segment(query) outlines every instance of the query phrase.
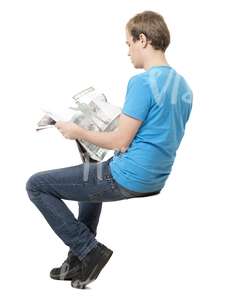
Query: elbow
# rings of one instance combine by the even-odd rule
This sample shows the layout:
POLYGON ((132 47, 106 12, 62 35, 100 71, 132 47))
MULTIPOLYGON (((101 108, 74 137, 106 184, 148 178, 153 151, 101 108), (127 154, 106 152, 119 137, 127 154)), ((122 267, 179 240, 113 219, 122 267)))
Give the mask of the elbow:
POLYGON ((119 142, 115 144, 114 150, 117 150, 123 153, 124 152, 126 152, 129 146, 128 143, 119 143, 119 142))
POLYGON ((119 149, 121 150, 119 151, 123 153, 127 151, 128 147, 129 146, 123 146, 119 149))

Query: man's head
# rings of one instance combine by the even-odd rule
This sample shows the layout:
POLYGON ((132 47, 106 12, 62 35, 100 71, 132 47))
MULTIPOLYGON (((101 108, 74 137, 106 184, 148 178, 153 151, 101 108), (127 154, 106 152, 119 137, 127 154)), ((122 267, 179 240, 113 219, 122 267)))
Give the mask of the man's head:
POLYGON ((150 11, 145 11, 138 14, 131 18, 126 25, 126 42, 129 46, 129 50, 128 54, 131 58, 133 65, 137 68, 144 68, 144 61, 150 56, 154 56, 158 54, 164 54, 165 50, 166 50, 170 43, 170 34, 167 26, 163 18, 160 14, 150 11))

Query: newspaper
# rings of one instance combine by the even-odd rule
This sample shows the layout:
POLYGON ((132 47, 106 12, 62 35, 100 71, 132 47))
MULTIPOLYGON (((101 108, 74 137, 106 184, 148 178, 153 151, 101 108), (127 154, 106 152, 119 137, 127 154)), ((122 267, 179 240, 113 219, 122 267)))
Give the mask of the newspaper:
MULTIPOLYGON (((82 127, 88 130, 94 131, 105 132, 113 131, 117 129, 119 117, 121 112, 121 108, 117 106, 111 104, 107 102, 107 98, 104 94, 97 91, 92 87, 90 87, 84 90, 83 90, 72 97, 74 100, 74 105, 63 109, 59 112, 48 109, 43 109, 44 115, 37 124, 36 130, 39 130, 54 127, 56 121, 68 121, 73 122, 82 127)), ((108 149, 101 148, 82 139, 76 139, 76 141, 81 157, 83 161, 100 161, 104 158, 108 151, 108 149)))

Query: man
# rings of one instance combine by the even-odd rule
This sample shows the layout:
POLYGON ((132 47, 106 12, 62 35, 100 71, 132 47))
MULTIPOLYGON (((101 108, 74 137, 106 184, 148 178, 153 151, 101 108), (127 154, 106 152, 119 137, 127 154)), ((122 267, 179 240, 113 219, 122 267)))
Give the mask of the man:
POLYGON ((145 71, 132 77, 129 81, 125 101, 119 121, 118 128, 115 132, 93 132, 82 128, 71 122, 57 122, 55 126, 66 139, 84 139, 103 148, 114 150, 114 156, 103 162, 92 162, 70 167, 40 172, 31 176, 27 182, 26 188, 30 198, 40 211, 55 232, 69 248, 68 256, 60 268, 54 268, 50 273, 51 279, 70 280, 73 287, 83 288, 97 277, 114 252, 96 240, 95 236, 103 202, 142 197, 158 194, 162 190, 169 175, 180 143, 182 139, 192 106, 192 93, 185 79, 172 68, 168 63, 165 56, 165 52, 170 42, 170 33, 162 16, 152 11, 145 11, 131 18, 126 26, 126 42, 129 48, 129 55, 135 68, 145 71), (79 215, 77 220, 62 199, 78 201, 79 205, 79 215))

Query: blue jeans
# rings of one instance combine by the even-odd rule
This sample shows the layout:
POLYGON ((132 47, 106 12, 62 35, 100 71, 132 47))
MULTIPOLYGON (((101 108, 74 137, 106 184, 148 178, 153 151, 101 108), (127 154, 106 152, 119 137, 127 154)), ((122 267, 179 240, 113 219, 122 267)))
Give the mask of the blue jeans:
POLYGON ((160 191, 152 193, 140 193, 126 189, 117 183, 113 178, 110 171, 109 164, 112 157, 107 160, 102 162, 86 162, 79 165, 63 168, 43 171, 33 174, 28 180, 26 184, 26 188, 29 198, 36 206, 54 231, 70 249, 81 260, 96 246, 98 242, 95 237, 102 207, 102 202, 115 201, 137 197, 143 197, 158 194, 160 191), (62 199, 69 200, 78 201, 79 207, 79 214, 77 219, 62 199))

